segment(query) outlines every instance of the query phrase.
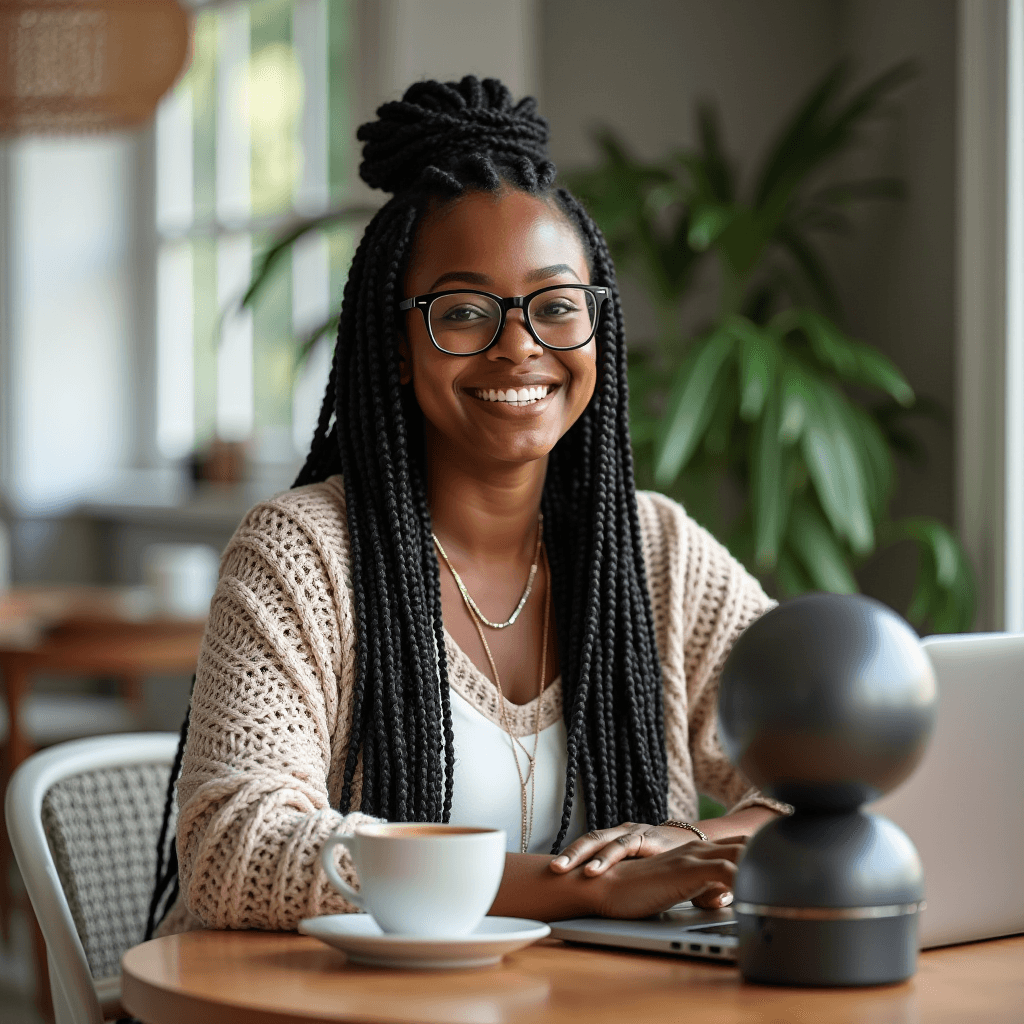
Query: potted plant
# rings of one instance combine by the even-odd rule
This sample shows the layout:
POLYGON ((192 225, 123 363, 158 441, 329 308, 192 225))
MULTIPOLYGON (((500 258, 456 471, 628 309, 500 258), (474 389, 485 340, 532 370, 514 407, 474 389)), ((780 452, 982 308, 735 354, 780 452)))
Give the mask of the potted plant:
POLYGON ((959 540, 942 522, 925 516, 893 520, 887 512, 896 477, 896 455, 915 451, 905 421, 907 413, 935 413, 935 403, 918 400, 904 376, 878 349, 849 337, 842 328, 837 293, 817 243, 822 235, 850 230, 849 207, 856 203, 899 199, 903 184, 892 177, 822 183, 822 172, 848 151, 864 122, 913 72, 904 63, 848 94, 846 66, 835 67, 812 89, 780 131, 746 190, 740 188, 711 107, 698 107, 698 144, 654 164, 638 162, 609 131, 598 136, 601 158, 596 166, 572 175, 569 183, 603 229, 620 270, 639 279, 658 314, 658 338, 630 347, 632 429, 639 486, 653 486, 678 498, 780 597, 812 590, 855 592, 857 567, 883 547, 908 539, 919 549, 916 583, 907 615, 916 625, 944 633, 969 629, 974 616, 973 573, 959 540), (687 337, 680 319, 699 267, 711 260, 717 272, 718 309, 704 330, 687 337))

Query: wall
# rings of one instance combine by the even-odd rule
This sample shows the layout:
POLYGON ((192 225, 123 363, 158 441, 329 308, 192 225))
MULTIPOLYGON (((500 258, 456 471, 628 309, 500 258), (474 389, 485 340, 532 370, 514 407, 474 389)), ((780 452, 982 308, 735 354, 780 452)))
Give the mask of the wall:
MULTIPOLYGON (((649 0, 629 5, 611 0, 545 0, 540 19, 542 109, 552 123, 552 153, 563 170, 584 165, 595 156, 589 132, 600 123, 612 126, 640 157, 655 157, 694 141, 693 108, 698 99, 713 97, 720 111, 727 146, 739 167, 748 169, 765 148, 781 120, 822 73, 842 56, 851 56, 858 81, 909 56, 918 61, 919 75, 900 97, 893 116, 879 120, 859 169, 901 174, 908 184, 908 201, 862 216, 857 235, 832 251, 849 328, 855 335, 880 347, 904 369, 914 387, 952 411, 954 402, 955 0, 717 0, 649 0)), ((901 467, 901 487, 892 506, 895 514, 921 513, 953 523, 953 437, 950 427, 925 423, 920 431, 929 453, 926 470, 901 467)), ((864 586, 899 607, 905 607, 913 572, 913 552, 901 551, 865 569, 864 586)), ((631 338, 641 339, 654 325, 643 298, 626 281, 622 293, 631 338)))
MULTIPOLYGON (((902 369, 919 395, 933 398, 950 414, 947 423, 916 417, 913 425, 926 446, 927 460, 922 466, 901 465, 899 489, 892 504, 893 515, 933 515, 952 525, 955 517, 954 427, 956 343, 956 5, 954 0, 850 0, 842 5, 842 36, 847 50, 868 76, 911 56, 917 64, 917 77, 899 96, 892 118, 878 126, 874 155, 862 169, 896 173, 907 182, 908 196, 898 207, 880 206, 863 218, 856 244, 840 254, 837 263, 848 324, 854 334, 881 347, 902 369)), ((865 585, 903 607, 909 599, 916 557, 909 546, 866 568, 865 585)))

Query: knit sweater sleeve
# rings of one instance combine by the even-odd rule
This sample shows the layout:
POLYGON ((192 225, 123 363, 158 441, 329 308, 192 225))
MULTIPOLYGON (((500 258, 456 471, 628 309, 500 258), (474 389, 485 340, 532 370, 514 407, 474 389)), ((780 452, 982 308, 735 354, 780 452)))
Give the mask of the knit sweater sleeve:
MULTIPOLYGON (((344 751, 347 743, 354 662, 355 627, 346 579, 347 557, 343 492, 330 482, 286 493, 253 509, 241 524, 225 552, 198 664, 188 737, 178 789, 179 814, 177 836, 181 892, 188 910, 207 927, 294 930, 303 917, 354 910, 330 887, 319 860, 320 846, 335 829, 349 830, 367 817, 334 811, 341 789, 336 751, 344 751)), ((339 851, 339 871, 352 882, 353 874, 345 852, 339 851)))
POLYGON ((764 592, 756 579, 706 530, 696 524, 677 503, 659 493, 637 493, 644 552, 663 676, 666 744, 669 770, 669 808, 671 816, 694 819, 697 815, 699 792, 722 802, 730 813, 758 804, 786 813, 790 808, 761 794, 729 760, 720 746, 717 731, 718 680, 728 653, 745 628, 776 604, 764 592))

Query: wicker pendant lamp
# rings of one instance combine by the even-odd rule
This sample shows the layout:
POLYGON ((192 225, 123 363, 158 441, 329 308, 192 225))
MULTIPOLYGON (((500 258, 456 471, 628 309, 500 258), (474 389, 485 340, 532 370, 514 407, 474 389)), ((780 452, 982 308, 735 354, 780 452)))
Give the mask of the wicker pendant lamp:
POLYGON ((40 132, 92 132, 134 127, 150 119, 161 96, 170 88, 184 67, 189 53, 189 16, 174 0, 0 0, 0 134, 20 134, 40 132))

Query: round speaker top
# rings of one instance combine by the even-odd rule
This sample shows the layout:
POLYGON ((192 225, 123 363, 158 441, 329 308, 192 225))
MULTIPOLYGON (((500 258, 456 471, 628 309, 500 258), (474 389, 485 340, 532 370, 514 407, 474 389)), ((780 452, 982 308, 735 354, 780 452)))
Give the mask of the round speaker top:
POLYGON ((806 810, 848 810, 878 798, 908 777, 923 756, 934 722, 938 694, 932 667, 914 630, 900 616, 878 601, 859 595, 809 594, 786 602, 753 623, 736 642, 722 670, 719 697, 719 735, 730 758, 762 792, 806 810))

